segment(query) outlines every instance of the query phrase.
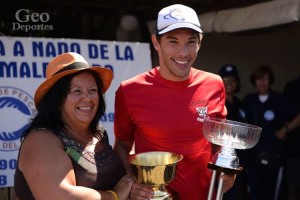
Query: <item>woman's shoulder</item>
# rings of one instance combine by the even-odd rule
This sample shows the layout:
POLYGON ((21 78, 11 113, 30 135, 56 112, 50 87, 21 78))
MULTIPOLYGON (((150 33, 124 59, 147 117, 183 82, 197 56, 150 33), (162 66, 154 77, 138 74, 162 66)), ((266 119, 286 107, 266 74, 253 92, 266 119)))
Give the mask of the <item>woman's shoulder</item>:
POLYGON ((65 152, 64 147, 59 138, 55 134, 50 131, 46 129, 38 129, 32 131, 23 141, 19 153, 18 163, 18 167, 23 174, 31 190, 35 192, 35 195, 39 196, 43 196, 45 192, 52 191, 56 194, 61 190, 57 184, 58 182, 62 182, 66 180, 70 183, 76 183, 73 174, 74 173, 70 173, 72 169, 72 163, 69 157, 65 152))
POLYGON ((54 133, 49 130, 45 129, 35 129, 37 130, 32 130, 28 135, 22 142, 20 149, 20 155, 22 158, 22 154, 25 155, 34 155, 47 153, 48 155, 52 153, 52 151, 55 152, 59 151, 64 149, 62 144, 60 140, 54 133))
POLYGON ((235 96, 233 96, 233 102, 237 104, 243 104, 243 102, 239 97, 235 96))
POLYGON ((60 141, 58 137, 51 131, 47 129, 43 128, 39 128, 31 131, 26 138, 23 143, 30 143, 38 145, 42 143, 42 142, 53 143, 51 142, 56 142, 60 141))
POLYGON ((258 97, 258 93, 254 92, 253 93, 249 93, 244 96, 243 101, 251 100, 259 98, 258 97))

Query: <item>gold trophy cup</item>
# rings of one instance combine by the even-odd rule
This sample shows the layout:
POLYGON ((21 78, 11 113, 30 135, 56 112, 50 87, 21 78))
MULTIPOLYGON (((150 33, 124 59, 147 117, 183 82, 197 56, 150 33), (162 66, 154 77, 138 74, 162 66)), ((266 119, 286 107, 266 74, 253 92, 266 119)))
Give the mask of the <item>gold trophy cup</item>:
POLYGON ((169 152, 159 151, 154 151, 150 152, 142 153, 132 155, 129 157, 129 161, 131 164, 134 173, 138 183, 144 184, 153 188, 154 190, 154 200, 171 200, 172 198, 171 194, 169 194, 165 187, 172 181, 173 181, 176 175, 176 171, 177 163, 183 159, 183 155, 169 152))

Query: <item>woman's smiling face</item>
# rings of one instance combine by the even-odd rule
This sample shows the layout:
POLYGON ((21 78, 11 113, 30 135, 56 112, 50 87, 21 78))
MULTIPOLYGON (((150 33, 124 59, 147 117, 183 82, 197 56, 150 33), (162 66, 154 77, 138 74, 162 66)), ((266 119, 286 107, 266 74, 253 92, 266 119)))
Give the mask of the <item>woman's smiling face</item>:
POLYGON ((62 110, 61 111, 63 119, 68 126, 79 125, 88 127, 95 116, 98 109, 99 99, 98 92, 98 88, 95 80, 92 74, 88 72, 83 72, 72 78, 70 86, 70 90, 62 106, 62 110))

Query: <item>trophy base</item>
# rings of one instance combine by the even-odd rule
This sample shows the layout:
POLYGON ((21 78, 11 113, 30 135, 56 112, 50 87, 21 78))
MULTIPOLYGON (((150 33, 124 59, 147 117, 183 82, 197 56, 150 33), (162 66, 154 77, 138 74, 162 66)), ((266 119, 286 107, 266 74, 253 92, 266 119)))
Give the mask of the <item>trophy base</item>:
POLYGON ((168 195, 164 196, 156 196, 158 197, 154 196, 155 197, 150 200, 172 200, 173 198, 171 196, 168 195))
MULTIPOLYGON (((236 168, 230 168, 219 166, 211 162, 209 162, 207 166, 208 168, 213 170, 213 171, 210 184, 210 186, 207 200, 211 200, 213 196, 213 192, 215 185, 215 180, 217 176, 217 173, 221 174, 221 175, 225 173, 226 174, 241 174, 243 170, 243 168, 242 167, 236 168)), ((222 190, 223 186, 223 179, 219 177, 219 182, 217 190, 216 199, 217 200, 222 200, 223 194, 222 190)))
POLYGON ((173 199, 171 194, 167 192, 167 189, 166 191, 165 186, 161 186, 158 188, 154 188, 154 198, 150 199, 153 200, 171 200, 173 199))
POLYGON ((215 170, 219 172, 223 172, 227 174, 241 174, 243 170, 243 168, 241 167, 235 168, 231 169, 233 168, 228 168, 220 166, 217 165, 211 162, 209 162, 207 166, 210 169, 215 170))

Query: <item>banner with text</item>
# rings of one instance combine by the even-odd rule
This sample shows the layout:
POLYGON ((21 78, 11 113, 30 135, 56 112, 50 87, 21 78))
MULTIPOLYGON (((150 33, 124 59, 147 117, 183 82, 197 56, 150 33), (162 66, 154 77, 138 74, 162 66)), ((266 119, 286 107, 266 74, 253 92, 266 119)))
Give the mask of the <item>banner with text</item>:
POLYGON ((28 126, 28 120, 37 113, 33 99, 35 89, 45 80, 46 67, 49 61, 56 56, 65 52, 76 52, 82 55, 90 65, 101 66, 111 69, 114 74, 114 78, 110 87, 105 95, 107 106, 105 116, 101 117, 101 122, 109 134, 110 143, 113 144, 114 140, 113 126, 114 116, 114 101, 115 93, 121 81, 132 77, 137 74, 151 69, 151 58, 150 47, 148 43, 117 42, 113 41, 70 39, 38 38, 8 37, 0 37, 0 136, 0 187, 12 187, 16 165, 18 151, 20 146, 20 137, 25 126, 28 126))

